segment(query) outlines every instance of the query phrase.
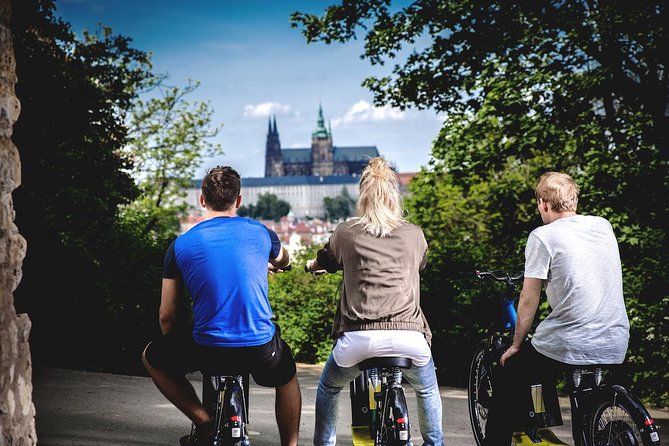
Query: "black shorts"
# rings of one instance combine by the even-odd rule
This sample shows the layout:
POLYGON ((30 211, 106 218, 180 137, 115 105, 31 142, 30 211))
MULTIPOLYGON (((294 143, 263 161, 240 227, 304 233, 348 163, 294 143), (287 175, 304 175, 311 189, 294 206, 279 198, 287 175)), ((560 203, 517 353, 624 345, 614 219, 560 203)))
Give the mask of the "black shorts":
POLYGON ((257 384, 266 387, 278 387, 288 383, 296 375, 296 365, 290 348, 281 338, 278 330, 268 343, 262 345, 249 347, 214 347, 199 345, 194 341, 190 332, 178 331, 169 333, 151 342, 146 349, 146 358, 149 364, 154 368, 175 376, 181 376, 187 373, 203 370, 214 370, 219 374, 232 375, 250 373, 257 384))

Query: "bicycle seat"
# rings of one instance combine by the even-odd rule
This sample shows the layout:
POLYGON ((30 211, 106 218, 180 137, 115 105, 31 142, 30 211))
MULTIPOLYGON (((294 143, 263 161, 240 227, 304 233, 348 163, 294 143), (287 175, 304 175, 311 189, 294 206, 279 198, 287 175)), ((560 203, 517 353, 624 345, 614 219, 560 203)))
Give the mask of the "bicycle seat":
POLYGON ((412 363, 411 359, 402 357, 373 357, 363 361, 358 364, 358 368, 361 370, 365 370, 371 368, 381 368, 398 367, 407 369, 411 367, 412 363))

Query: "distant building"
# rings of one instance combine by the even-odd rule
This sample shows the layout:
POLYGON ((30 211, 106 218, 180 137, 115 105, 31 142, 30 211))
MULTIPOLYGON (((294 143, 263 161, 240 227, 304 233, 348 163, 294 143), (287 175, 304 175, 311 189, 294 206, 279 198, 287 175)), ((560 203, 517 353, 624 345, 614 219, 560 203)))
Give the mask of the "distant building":
MULTIPOLYGON (((270 193, 289 203, 291 208, 291 217, 299 219, 312 218, 320 218, 325 217, 324 198, 338 196, 345 189, 355 201, 358 196, 358 185, 360 175, 370 158, 380 156, 376 146, 339 147, 334 145, 331 130, 325 127, 322 109, 319 105, 317 127, 312 133, 311 148, 301 148, 281 149, 276 117, 270 117, 265 154, 265 177, 242 178, 241 185, 242 205, 255 204, 260 195, 270 193)), ((196 223, 203 212, 199 204, 201 181, 196 181, 188 191, 186 200, 191 210, 190 224, 196 223)), ((406 193, 406 186, 414 173, 398 173, 401 193, 406 193)))
POLYGON ((370 158, 380 156, 376 146, 365 146, 343 147, 334 146, 331 129, 326 129, 323 116, 322 107, 319 106, 319 114, 316 128, 312 133, 311 148, 301 148, 281 149, 276 117, 270 118, 267 138, 265 160, 265 178, 292 176, 323 176, 360 174, 370 158))

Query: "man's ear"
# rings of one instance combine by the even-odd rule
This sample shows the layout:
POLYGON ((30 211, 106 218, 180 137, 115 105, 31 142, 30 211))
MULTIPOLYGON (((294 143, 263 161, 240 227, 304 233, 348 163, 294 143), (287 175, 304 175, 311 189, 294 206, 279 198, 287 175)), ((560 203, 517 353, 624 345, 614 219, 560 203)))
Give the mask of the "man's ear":
POLYGON ((242 200, 242 196, 240 195, 236 198, 235 209, 239 209, 239 208, 241 205, 242 200))
POLYGON ((203 194, 200 194, 199 196, 199 200, 201 207, 206 208, 206 203, 205 203, 203 194))

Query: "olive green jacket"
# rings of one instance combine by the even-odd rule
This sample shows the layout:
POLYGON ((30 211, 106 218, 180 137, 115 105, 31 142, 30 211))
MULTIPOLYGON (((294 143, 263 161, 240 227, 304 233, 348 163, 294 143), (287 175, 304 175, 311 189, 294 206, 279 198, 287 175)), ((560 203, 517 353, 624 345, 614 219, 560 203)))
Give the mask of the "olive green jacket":
POLYGON ((376 237, 363 230, 362 225, 356 224, 358 218, 339 224, 327 243, 317 254, 318 264, 330 272, 343 270, 343 279, 340 302, 336 313, 331 335, 336 340, 343 332, 365 330, 412 330, 422 332, 430 345, 431 341, 431 332, 420 306, 420 271, 425 267, 427 260, 427 243, 420 227, 407 222, 384 237, 376 237))

